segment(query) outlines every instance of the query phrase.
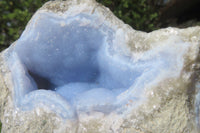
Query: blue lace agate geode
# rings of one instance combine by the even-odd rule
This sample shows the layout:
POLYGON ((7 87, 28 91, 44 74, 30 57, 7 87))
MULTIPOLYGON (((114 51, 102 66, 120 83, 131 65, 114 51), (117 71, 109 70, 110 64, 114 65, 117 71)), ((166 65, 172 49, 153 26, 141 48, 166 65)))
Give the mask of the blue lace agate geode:
POLYGON ((183 41, 177 36, 170 36, 159 43, 149 47, 148 49, 138 50, 143 52, 130 52, 132 47, 128 47, 127 32, 116 25, 110 25, 111 22, 102 18, 102 14, 98 12, 66 12, 59 15, 49 11, 39 11, 34 16, 29 23, 22 35, 8 51, 5 56, 12 74, 14 89, 14 101, 16 106, 22 110, 31 110, 36 107, 42 107, 46 106, 64 118, 75 118, 77 113, 81 111, 85 112, 98 111, 105 113, 109 113, 113 111, 120 113, 127 112, 146 98, 144 93, 149 86, 153 86, 166 79, 180 76, 184 62, 184 55, 187 51, 190 44, 183 41), (135 102, 131 106, 127 107, 127 103, 131 101, 135 102))

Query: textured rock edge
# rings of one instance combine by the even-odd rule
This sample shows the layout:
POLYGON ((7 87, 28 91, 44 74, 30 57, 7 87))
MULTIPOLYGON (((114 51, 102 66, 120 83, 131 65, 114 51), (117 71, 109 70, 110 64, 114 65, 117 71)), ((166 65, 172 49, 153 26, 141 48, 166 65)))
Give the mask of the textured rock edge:
MULTIPOLYGON (((190 72, 187 76, 185 72, 181 73, 180 81, 173 80, 167 81, 169 85, 174 85, 178 82, 187 81, 179 85, 178 84, 174 90, 169 90, 170 86, 166 86, 160 82, 159 88, 153 88, 154 96, 149 95, 149 102, 141 106, 125 119, 120 117, 114 113, 106 116, 99 112, 95 112, 92 114, 81 114, 78 121, 63 121, 60 117, 55 115, 53 112, 39 108, 29 112, 23 112, 14 107, 12 100, 12 84, 11 75, 3 59, 3 55, 6 50, 0 55, 0 106, 0 117, 3 124, 2 132, 38 132, 36 131, 45 132, 76 132, 80 133, 85 132, 89 133, 98 132, 151 132, 155 133, 166 132, 195 132, 195 125, 194 121, 195 113, 193 109, 194 107, 194 100, 195 86, 196 78, 198 79, 199 73, 199 57, 185 57, 185 60, 188 60, 184 70, 190 72), (195 82, 189 82, 193 79, 195 82)), ((96 10, 102 10, 101 12, 109 22, 122 28, 127 29, 127 35, 131 38, 128 40, 131 51, 137 51, 151 48, 151 45, 160 40, 167 39, 171 35, 176 35, 180 36, 182 40, 187 41, 194 45, 191 49, 191 52, 198 52, 200 37, 200 27, 195 27, 184 29, 169 28, 147 33, 135 31, 128 25, 124 25, 122 21, 118 20, 108 9, 94 2, 90 3, 96 6, 92 7, 96 10), (147 45, 140 45, 145 44, 147 45)), ((62 13, 68 9, 67 5, 69 5, 71 1, 65 1, 63 5, 66 5, 62 8, 59 0, 54 2, 49 2, 42 8, 39 10, 49 10, 53 12, 62 13)), ((80 1, 75 1, 80 3, 80 1)))

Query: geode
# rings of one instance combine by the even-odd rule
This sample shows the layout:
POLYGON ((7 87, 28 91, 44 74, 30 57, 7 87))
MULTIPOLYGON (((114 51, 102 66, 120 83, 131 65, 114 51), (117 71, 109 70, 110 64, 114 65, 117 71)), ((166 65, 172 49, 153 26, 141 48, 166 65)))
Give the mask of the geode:
POLYGON ((29 22, 24 31, 18 40, 0 54, 0 108, 1 120, 3 124, 2 132, 49 132, 62 132, 95 133, 124 132, 128 133, 143 132, 151 132, 155 133, 168 132, 198 132, 200 125, 200 90, 199 92, 200 85, 199 74, 200 70, 199 57, 200 35, 200 27, 193 27, 185 29, 170 28, 162 29, 148 33, 136 31, 114 16, 110 10, 92 0, 70 0, 66 1, 54 1, 48 2, 40 9, 35 14, 29 22))

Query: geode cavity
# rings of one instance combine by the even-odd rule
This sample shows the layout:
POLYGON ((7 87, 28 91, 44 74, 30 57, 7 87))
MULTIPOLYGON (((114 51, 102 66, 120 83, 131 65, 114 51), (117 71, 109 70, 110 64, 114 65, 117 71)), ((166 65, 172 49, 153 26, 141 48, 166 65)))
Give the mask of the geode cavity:
MULTIPOLYGON (((46 3, 31 19, 21 37, 6 50, 1 53, 1 90, 9 90, 5 92, 7 99, 2 93, 1 103, 8 103, 1 105, 2 114, 1 118, 4 126, 3 129, 6 132, 14 128, 8 129, 7 117, 13 120, 15 125, 19 122, 18 117, 23 118, 23 123, 34 123, 35 119, 27 120, 27 116, 31 118, 36 117, 49 122, 44 123, 51 125, 52 129, 44 129, 45 131, 70 132, 108 132, 112 129, 115 132, 135 132, 139 130, 145 132, 176 132, 197 131, 199 123, 199 98, 198 89, 199 52, 200 28, 196 27, 181 30, 173 28, 159 30, 148 34, 134 30, 115 17, 109 10, 93 1, 70 1, 58 1, 46 3), (6 110, 11 111, 6 118, 6 110), (178 125, 169 124, 177 121, 178 125), (49 113, 49 118, 43 117, 49 113), (15 116, 11 115, 15 111, 15 116), (59 122, 54 120, 59 118, 59 122)), ((30 132, 32 125, 29 125, 29 129, 22 129, 23 124, 15 127, 21 132, 30 132)))

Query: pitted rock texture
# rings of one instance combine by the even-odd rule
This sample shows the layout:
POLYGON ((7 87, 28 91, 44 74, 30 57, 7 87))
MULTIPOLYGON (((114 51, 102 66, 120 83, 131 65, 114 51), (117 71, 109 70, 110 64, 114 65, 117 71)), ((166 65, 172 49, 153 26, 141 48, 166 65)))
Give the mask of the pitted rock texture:
POLYGON ((68 1, 55 1, 46 3, 41 9, 39 9, 30 21, 20 38, 7 49, 0 54, 0 117, 3 124, 2 131, 6 133, 13 132, 26 133, 30 132, 83 133, 107 133, 111 132, 118 133, 128 132, 141 133, 158 133, 163 132, 186 133, 191 132, 198 133, 200 125, 200 116, 199 107, 200 103, 199 72, 200 68, 199 59, 200 33, 200 27, 193 27, 185 29, 169 28, 159 30, 148 33, 136 31, 114 16, 110 10, 91 0, 70 0, 68 1))

